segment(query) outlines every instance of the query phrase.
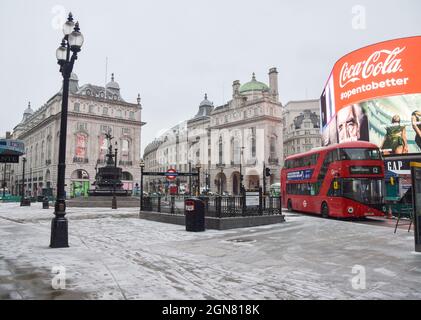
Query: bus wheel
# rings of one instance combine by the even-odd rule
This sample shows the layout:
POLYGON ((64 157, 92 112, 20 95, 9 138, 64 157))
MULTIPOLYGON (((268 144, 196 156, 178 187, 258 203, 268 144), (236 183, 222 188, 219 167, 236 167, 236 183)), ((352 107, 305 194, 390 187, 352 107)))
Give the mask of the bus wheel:
POLYGON ((288 211, 293 212, 292 203, 290 199, 289 199, 287 203, 287 207, 288 211))
POLYGON ((323 202, 321 208, 321 214, 323 218, 329 218, 329 209, 327 204, 325 203, 327 202, 323 202))

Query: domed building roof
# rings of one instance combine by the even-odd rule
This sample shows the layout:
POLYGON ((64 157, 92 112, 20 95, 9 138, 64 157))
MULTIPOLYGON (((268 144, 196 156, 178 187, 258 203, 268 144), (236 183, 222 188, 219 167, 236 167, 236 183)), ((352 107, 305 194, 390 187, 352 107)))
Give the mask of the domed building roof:
POLYGON ((145 149, 144 152, 144 157, 145 157, 150 153, 158 149, 158 148, 163 142, 161 140, 155 139, 155 140, 148 144, 145 149))
POLYGON ((28 104, 28 107, 25 109, 24 114, 32 115, 34 112, 31 107, 30 101, 28 104))
POLYGON ((194 118, 189 121, 194 121, 198 119, 200 119, 204 117, 208 117, 214 108, 213 102, 209 101, 208 98, 207 94, 205 94, 204 100, 200 103, 198 112, 194 117, 194 118))
POLYGON ((213 103, 212 102, 208 100, 208 97, 206 93, 205 96, 204 100, 200 103, 199 107, 206 106, 208 106, 213 107, 213 103))
POLYGON ((31 103, 29 101, 28 106, 25 110, 23 114, 23 118, 21 122, 22 123, 26 122, 34 113, 34 112, 31 107, 31 103))
POLYGON ((118 83, 114 81, 114 73, 112 73, 111 80, 111 82, 110 82, 106 85, 107 89, 113 89, 120 90, 120 87, 118 83))
POLYGON ((256 80, 255 73, 253 73, 252 79, 251 81, 244 84, 240 87, 239 92, 240 94, 253 91, 269 91, 269 87, 265 84, 256 80))

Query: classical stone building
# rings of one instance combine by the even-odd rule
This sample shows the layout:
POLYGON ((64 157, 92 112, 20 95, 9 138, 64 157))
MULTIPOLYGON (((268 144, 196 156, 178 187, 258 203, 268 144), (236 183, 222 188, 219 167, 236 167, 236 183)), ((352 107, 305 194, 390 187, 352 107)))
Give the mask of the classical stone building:
POLYGON ((320 120, 320 109, 319 100, 304 100, 302 101, 292 101, 286 104, 283 111, 283 130, 284 156, 286 157, 291 155, 308 151, 315 147, 321 147, 320 120))
MULTIPOLYGON (((136 103, 128 103, 121 97, 119 84, 113 80, 104 87, 88 84, 80 86, 76 75, 72 74, 70 82, 66 158, 66 193, 68 197, 86 195, 95 180, 96 169, 104 164, 107 147, 106 133, 110 132, 114 138, 112 147, 118 149, 118 165, 123 168, 123 178, 124 188, 132 190, 140 179, 140 172, 139 165, 141 145, 141 128, 144 124, 141 119, 141 102, 139 96, 136 103)), ((61 90, 34 112, 30 104, 24 112, 22 121, 14 129, 12 138, 21 140, 25 143, 27 163, 26 162, 25 189, 33 196, 40 195, 44 188, 56 190, 60 121, 62 95, 61 90)), ((14 194, 18 193, 22 179, 22 162, 18 165, 13 165, 10 176, 10 184, 14 194)))
POLYGON ((263 185, 263 170, 264 166, 271 168, 271 175, 267 180, 267 185, 278 182, 280 175, 279 170, 283 162, 282 133, 282 106, 279 101, 278 84, 278 71, 272 67, 269 71, 269 86, 262 82, 258 82, 254 73, 250 81, 242 85, 238 80, 234 81, 233 86, 232 99, 223 105, 215 107, 205 94, 204 100, 200 103, 198 112, 194 117, 188 120, 185 126, 177 126, 168 131, 145 149, 146 171, 158 169, 164 171, 171 167, 181 171, 195 170, 196 166, 200 164, 200 189, 210 189, 216 192, 226 192, 237 195, 240 191, 240 174, 244 176, 243 181, 244 189, 255 189, 263 185), (154 156, 157 161, 156 165, 147 165, 154 162, 154 156))

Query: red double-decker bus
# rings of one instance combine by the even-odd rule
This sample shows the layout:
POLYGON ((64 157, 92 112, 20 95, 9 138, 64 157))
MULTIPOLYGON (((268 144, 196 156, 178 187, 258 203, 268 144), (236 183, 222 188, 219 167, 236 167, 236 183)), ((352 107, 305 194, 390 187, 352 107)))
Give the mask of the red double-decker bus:
POLYGON ((384 163, 379 148, 372 143, 360 141, 337 144, 317 149, 304 153, 288 157, 281 172, 282 205, 290 211, 297 211, 320 214, 324 217, 353 218, 358 218, 370 216, 384 216, 385 207, 384 202, 384 163))

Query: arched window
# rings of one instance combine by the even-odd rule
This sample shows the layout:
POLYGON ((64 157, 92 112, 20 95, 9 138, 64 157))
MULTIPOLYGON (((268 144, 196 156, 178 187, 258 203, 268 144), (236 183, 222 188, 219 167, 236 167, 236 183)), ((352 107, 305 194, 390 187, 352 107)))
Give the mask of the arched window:
POLYGON ((130 172, 124 171, 123 170, 121 180, 126 181, 133 181, 133 176, 130 172))
POLYGON ((71 179, 73 180, 89 180, 89 174, 84 170, 76 170, 72 172, 71 179))
POLYGON ((45 145, 44 141, 42 141, 41 148, 41 166, 45 165, 44 164, 45 156, 44 151, 45 145))
POLYGON ((34 160, 35 166, 38 166, 38 142, 35 147, 35 149, 34 160))
POLYGON ((256 157, 256 128, 251 128, 251 157, 254 158, 256 157))
POLYGON ((276 136, 275 138, 274 136, 270 138, 270 156, 272 159, 276 158, 276 136))
POLYGON ((121 142, 121 155, 124 161, 125 160, 129 160, 130 152, 130 141, 127 139, 123 139, 121 142))
POLYGON ((233 165, 237 165, 240 164, 241 158, 241 151, 240 144, 239 140, 233 137, 231 140, 231 160, 233 165))
POLYGON ((47 160, 51 161, 51 151, 52 137, 49 135, 47 138, 47 160))

